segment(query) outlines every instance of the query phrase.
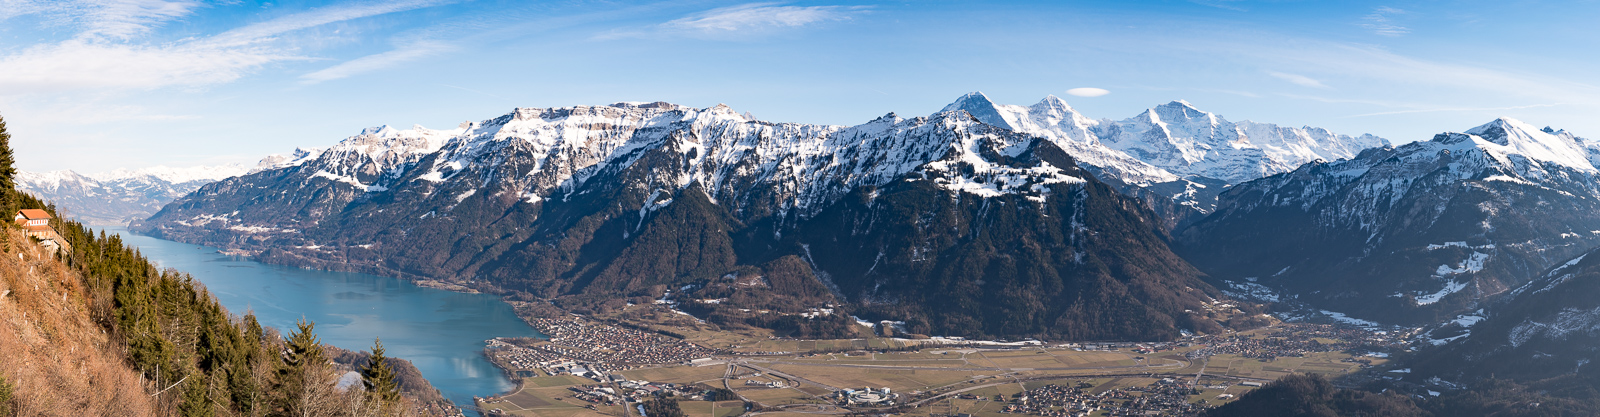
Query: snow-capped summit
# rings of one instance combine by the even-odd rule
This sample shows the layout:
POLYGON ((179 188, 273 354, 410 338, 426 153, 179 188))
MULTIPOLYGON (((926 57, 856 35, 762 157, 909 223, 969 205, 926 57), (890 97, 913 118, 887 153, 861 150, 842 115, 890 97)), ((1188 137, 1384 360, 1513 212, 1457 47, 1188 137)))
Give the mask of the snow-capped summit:
POLYGON ((1347 314, 1398 322, 1430 319, 1431 314, 1454 314, 1524 280, 1556 260, 1574 256, 1600 241, 1600 170, 1590 163, 1584 141, 1573 135, 1539 128, 1503 117, 1461 133, 1441 133, 1428 140, 1364 150, 1352 159, 1306 164, 1292 171, 1236 185, 1221 196, 1216 213, 1179 236, 1197 265, 1220 278, 1258 277, 1263 285, 1277 285, 1303 295, 1301 299, 1347 314))
POLYGON ((1221 179, 1236 183, 1288 170, 1291 166, 1287 162, 1269 159, 1261 150, 1242 140, 1239 130, 1220 116, 1199 110, 1185 101, 1178 100, 1151 108, 1132 118, 1117 122, 1107 122, 1102 132, 1102 140, 1109 146, 1182 176, 1201 176, 1221 179))
POLYGON ((1185 100, 1176 100, 1150 109, 1134 117, 1120 121, 1103 120, 1097 132, 1106 145, 1183 177, 1207 177, 1237 183, 1287 171, 1306 163, 1320 159, 1329 161, 1354 157, 1360 150, 1389 144, 1387 140, 1371 135, 1355 137, 1334 134, 1325 129, 1309 127, 1290 128, 1269 124, 1246 121, 1234 123, 1217 114, 1201 110, 1185 100))
POLYGON ((1010 122, 999 110, 997 105, 981 92, 973 92, 964 95, 939 111, 942 113, 963 110, 978 120, 991 125, 1009 129, 1013 128, 1010 122))
MULTIPOLYGON (((711 288, 731 273, 766 276, 764 288, 785 288, 782 297, 810 297, 814 306, 834 300, 895 300, 902 305, 923 305, 925 276, 953 277, 940 269, 962 269, 953 283, 995 279, 991 268, 944 268, 930 259, 979 259, 972 265, 997 264, 1021 257, 989 248, 1037 248, 1017 270, 1020 276, 1051 278, 1023 295, 995 295, 982 303, 954 303, 944 289, 933 303, 967 305, 1027 304, 1040 313, 1013 321, 1037 329, 1071 328, 1076 338, 1108 338, 1121 331, 1098 325, 1065 325, 1055 316, 1099 307, 1055 307, 1104 300, 1160 297, 1161 302, 1129 301, 1126 312, 1164 331, 1207 296, 1205 283, 1165 248, 1153 210, 1094 177, 1100 172, 1080 167, 1079 153, 1051 143, 1091 145, 1066 137, 1092 123, 1055 98, 1033 107, 1000 106, 975 93, 947 111, 906 119, 892 113, 853 127, 757 121, 724 105, 698 109, 661 103, 516 109, 507 114, 448 130, 375 128, 347 138, 310 161, 209 184, 131 229, 186 241, 224 242, 224 247, 288 254, 298 265, 348 265, 440 279, 469 279, 536 293, 636 294, 640 288, 711 288), (772 248, 780 257, 745 266, 732 245, 772 248), (1139 271, 1105 269, 1126 257, 1149 260, 1139 271), (1078 277, 1092 274, 1097 284, 1075 287, 1078 277), (1128 286, 1151 289, 1135 296, 1121 289, 1128 286), (860 254, 878 251, 876 261, 860 254)), ((928 314, 975 316, 943 305, 928 314)), ((997 279, 996 288, 1014 287, 997 279)))
POLYGON ((1083 162, 1105 171, 1124 183, 1145 185, 1173 181, 1179 178, 1204 177, 1236 183, 1287 171, 1307 162, 1320 159, 1328 161, 1351 158, 1364 149, 1388 145, 1388 140, 1368 134, 1355 137, 1336 134, 1325 129, 1312 127, 1292 128, 1248 121, 1233 123, 1219 115, 1201 110, 1185 100, 1175 100, 1149 109, 1134 117, 1118 121, 1085 117, 1060 98, 1052 95, 1029 107, 995 103, 980 91, 963 95, 941 111, 963 110, 985 123, 1047 138, 1070 151, 1083 162))
MULTIPOLYGON (((1177 100, 1154 107, 1132 118, 1119 121, 1087 118, 1054 94, 1031 106, 998 104, 979 91, 963 95, 945 107, 940 112, 963 111, 982 123, 1044 138, 1062 148, 1103 181, 1120 185, 1125 193, 1136 194, 1152 191, 1203 214, 1210 212, 1220 187, 1283 172, 1312 161, 1347 159, 1368 148, 1388 145, 1388 141, 1370 134, 1357 137, 1335 134, 1325 129, 1311 127, 1293 128, 1248 121, 1233 123, 1216 114, 1203 111, 1186 101, 1177 100)), ((1166 214, 1174 219, 1185 216, 1174 212, 1166 214)), ((1595 152, 1600 159, 1600 145, 1595 152)))
POLYGON ((319 157, 326 148, 296 148, 290 155, 278 154, 270 154, 264 157, 253 167, 247 173, 253 173, 267 170, 299 165, 319 157))
POLYGON ((198 166, 183 168, 174 168, 161 165, 133 170, 122 168, 104 172, 90 174, 86 175, 98 181, 109 182, 132 180, 149 177, 172 183, 181 183, 195 181, 203 181, 208 182, 243 174, 249 171, 249 168, 241 164, 234 163, 211 166, 198 166))
POLYGON ((1583 144, 1579 143, 1575 136, 1554 134, 1515 119, 1503 117, 1471 129, 1465 133, 1477 136, 1499 147, 1483 146, 1508 155, 1519 156, 1541 162, 1548 162, 1587 172, 1597 172, 1595 166, 1590 160, 1583 144))

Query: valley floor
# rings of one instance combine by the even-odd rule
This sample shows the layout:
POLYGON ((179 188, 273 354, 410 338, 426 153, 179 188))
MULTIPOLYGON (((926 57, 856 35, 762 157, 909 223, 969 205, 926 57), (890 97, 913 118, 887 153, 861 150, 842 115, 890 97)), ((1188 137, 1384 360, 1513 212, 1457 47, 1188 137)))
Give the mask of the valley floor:
MULTIPOLYGON (((516 391, 478 401, 487 415, 536 416, 639 416, 639 403, 671 393, 685 417, 836 415, 866 413, 932 417, 1024 415, 1057 416, 1096 415, 1188 415, 1229 402, 1252 389, 1290 373, 1346 374, 1363 372, 1380 378, 1388 353, 1404 350, 1405 341, 1391 334, 1344 326, 1282 323, 1235 334, 1196 336, 1166 343, 1009 343, 879 337, 835 340, 780 339, 761 329, 721 330, 661 305, 641 305, 602 315, 556 319, 523 317, 551 339, 494 339, 486 354, 519 383, 516 391)), ((531 306, 513 302, 522 312, 531 306)))

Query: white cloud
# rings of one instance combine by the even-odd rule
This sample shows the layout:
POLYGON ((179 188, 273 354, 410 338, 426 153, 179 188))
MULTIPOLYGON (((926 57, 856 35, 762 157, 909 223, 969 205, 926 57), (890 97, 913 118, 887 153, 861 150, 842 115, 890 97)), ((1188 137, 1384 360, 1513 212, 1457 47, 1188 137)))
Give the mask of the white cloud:
POLYGON ((1323 89, 1332 89, 1319 81, 1306 76, 1295 74, 1285 73, 1273 71, 1268 71, 1267 74, 1273 77, 1281 79, 1297 85, 1323 89))
POLYGON ((441 42, 427 41, 410 45, 404 48, 367 56, 344 62, 337 65, 300 76, 303 84, 313 84, 331 80, 346 78, 355 75, 379 70, 452 50, 453 46, 441 42))
POLYGON ((1083 87, 1077 88, 1066 90, 1067 94, 1080 97, 1097 97, 1106 95, 1110 93, 1109 91, 1101 88, 1083 87))
POLYGON ((147 33, 162 23, 191 14, 194 9, 204 6, 201 2, 192 0, 0 0, 0 21, 23 15, 40 15, 43 23, 78 28, 77 37, 81 39, 108 39, 125 40, 147 33))
POLYGON ((55 44, 39 45, 0 59, 0 89, 15 93, 85 89, 126 88, 144 89, 171 86, 194 86, 229 82, 237 79, 251 69, 270 62, 296 58, 292 56, 251 48, 235 49, 198 47, 191 45, 134 45, 93 42, 74 39, 55 44))
POLYGON ((1520 110, 1524 109, 1553 107, 1571 104, 1569 103, 1551 103, 1547 104, 1540 104, 1516 106, 1494 107, 1454 107, 1432 108, 1380 112, 1343 116, 1346 118, 1365 117, 1374 116, 1422 113, 1445 112, 1467 112, 1490 111, 1520 110))
POLYGON ((856 16, 869 10, 868 6, 783 6, 776 3, 752 3, 742 5, 713 9, 652 26, 644 30, 622 31, 599 35, 598 39, 610 39, 669 34, 716 38, 737 34, 742 35, 780 29, 800 27, 824 22, 849 20, 856 16))
MULTIPOLYGON (((39 44, 0 57, 0 94, 107 89, 151 89, 175 86, 203 86, 231 82, 269 63, 309 59, 290 48, 270 46, 267 42, 279 34, 336 22, 427 7, 444 3, 438 0, 423 0, 322 8, 249 25, 208 37, 192 38, 170 43, 145 43, 130 41, 161 22, 190 14, 198 3, 149 0, 115 0, 91 4, 72 3, 41 6, 29 2, 21 13, 65 14, 80 30, 73 38, 56 43, 39 44)), ((359 63, 343 68, 347 75, 362 68, 359 63)))
POLYGON ((862 9, 858 7, 836 6, 778 6, 768 3, 753 3, 744 5, 716 9, 661 24, 664 28, 703 31, 734 31, 775 27, 796 27, 818 22, 846 20, 862 9))
POLYGON ((1406 14, 1404 10, 1385 6, 1376 8, 1372 13, 1362 17, 1365 22, 1359 25, 1369 30, 1378 35, 1393 37, 1397 37, 1410 33, 1410 29, 1399 25, 1394 22, 1394 16, 1406 14))
POLYGON ((135 0, 109 0, 83 3, 85 11, 82 15, 83 22, 87 29, 79 37, 102 37, 126 40, 147 33, 154 27, 166 21, 188 15, 202 4, 195 1, 135 0))
POLYGON ((286 32, 332 23, 453 3, 456 0, 412 0, 408 1, 382 2, 338 7, 327 7, 281 17, 263 22, 252 24, 219 34, 208 40, 207 43, 220 46, 234 46, 258 42, 286 32))
POLYGON ((1585 103, 1600 104, 1600 88, 1591 85, 1535 75, 1508 72, 1457 63, 1427 61, 1403 56, 1376 48, 1334 44, 1324 48, 1310 48, 1304 47, 1274 51, 1263 49, 1264 58, 1270 58, 1281 64, 1300 62, 1304 67, 1322 69, 1337 68, 1347 76, 1387 81, 1401 85, 1427 85, 1447 87, 1461 91, 1493 92, 1514 97, 1522 97, 1547 102, 1585 103))

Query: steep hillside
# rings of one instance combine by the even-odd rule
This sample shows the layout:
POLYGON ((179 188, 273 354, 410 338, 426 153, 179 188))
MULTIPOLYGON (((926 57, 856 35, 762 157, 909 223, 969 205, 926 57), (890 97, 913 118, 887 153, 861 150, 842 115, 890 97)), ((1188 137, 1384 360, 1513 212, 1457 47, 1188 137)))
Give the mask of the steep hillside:
POLYGON ((525 110, 448 130, 372 128, 301 164, 215 182, 164 208, 137 229, 163 237, 250 251, 270 262, 449 280, 488 290, 519 292, 585 309, 622 296, 729 298, 783 317, 726 317, 730 321, 775 326, 809 310, 841 306, 829 320, 848 327, 847 311, 879 318, 926 324, 925 330, 941 334, 1110 338, 1171 338, 1180 329, 1210 328, 1186 314, 1214 294, 1193 269, 1168 251, 1160 220, 1141 204, 1098 181, 1053 140, 982 122, 962 108, 907 120, 892 114, 855 127, 771 123, 749 119, 723 106, 700 110, 663 103, 525 110), (847 238, 873 243, 887 269, 857 268, 859 261, 821 247, 847 238), (957 309, 933 308, 938 292, 983 288, 957 309), (1038 289, 1030 305, 1006 305, 1010 293, 1038 289), (1112 312, 1139 318, 1124 326, 1103 326, 1112 312), (838 224, 868 220, 845 236, 838 224), (722 284, 747 279, 736 291, 722 284), (1051 259, 1019 261, 1026 253, 1051 259))
MULTIPOLYGON (((0 328, 0 415, 300 415, 353 416, 447 414, 454 410, 448 403, 432 404, 398 393, 337 388, 334 366, 313 333, 314 324, 303 322, 286 337, 259 325, 252 315, 232 316, 193 278, 172 269, 162 270, 114 235, 97 234, 36 198, 13 188, 15 171, 4 120, 0 118, 0 212, 15 213, 20 209, 37 209, 51 214, 43 241, 24 236, 16 222, 0 223, 0 328)), ((377 386, 390 387, 394 373, 378 372, 367 378, 377 386)), ((388 360, 372 366, 388 367, 388 360)))
POLYGON ((1591 378, 1600 377, 1600 372, 1587 365, 1600 359, 1600 286, 1600 251, 1590 251, 1552 268, 1526 284, 1510 292, 1508 297, 1477 314, 1466 316, 1448 326, 1433 331, 1431 335, 1441 346, 1423 357, 1415 368, 1420 376, 1438 376, 1448 381, 1471 381, 1492 376, 1521 380, 1538 380, 1576 373, 1591 378))
POLYGON ((128 365, 125 346, 95 321, 93 299, 77 273, 54 259, 51 254, 22 235, 21 230, 0 229, 0 311, 0 372, 0 376, 16 395, 10 404, 0 404, 0 415, 11 415, 4 412, 8 407, 19 415, 49 415, 72 416, 92 415, 147 416, 166 414, 157 399, 153 399, 141 374, 128 365))
POLYGON ((1352 160, 1310 163, 1293 171, 1238 185, 1223 193, 1217 212, 1182 232, 1178 246, 1184 256, 1215 277, 1280 289, 1316 306, 1387 323, 1432 323, 1478 307, 1485 299, 1512 289, 1543 270, 1600 244, 1600 188, 1581 139, 1547 132, 1514 120, 1500 119, 1463 133, 1447 133, 1402 146, 1368 149, 1352 160))

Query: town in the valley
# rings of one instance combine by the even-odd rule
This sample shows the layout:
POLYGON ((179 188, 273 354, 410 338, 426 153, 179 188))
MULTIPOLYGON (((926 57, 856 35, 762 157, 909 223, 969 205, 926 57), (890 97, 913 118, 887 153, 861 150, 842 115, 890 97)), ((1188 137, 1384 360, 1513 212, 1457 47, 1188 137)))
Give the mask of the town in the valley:
POLYGON ((1389 354, 1409 350, 1414 330, 1377 330, 1348 324, 1277 323, 1237 333, 1187 336, 1177 341, 1153 343, 1105 342, 978 341, 955 338, 908 338, 878 337, 837 340, 801 340, 775 337, 755 332, 708 331, 681 313, 648 316, 670 318, 649 323, 573 315, 525 319, 548 338, 498 338, 487 341, 486 355, 518 383, 514 391, 477 400, 485 415, 498 416, 727 417, 741 415, 896 415, 942 417, 1049 416, 1187 416, 1224 404, 1281 376, 1295 372, 1392 378, 1385 367, 1389 354))

